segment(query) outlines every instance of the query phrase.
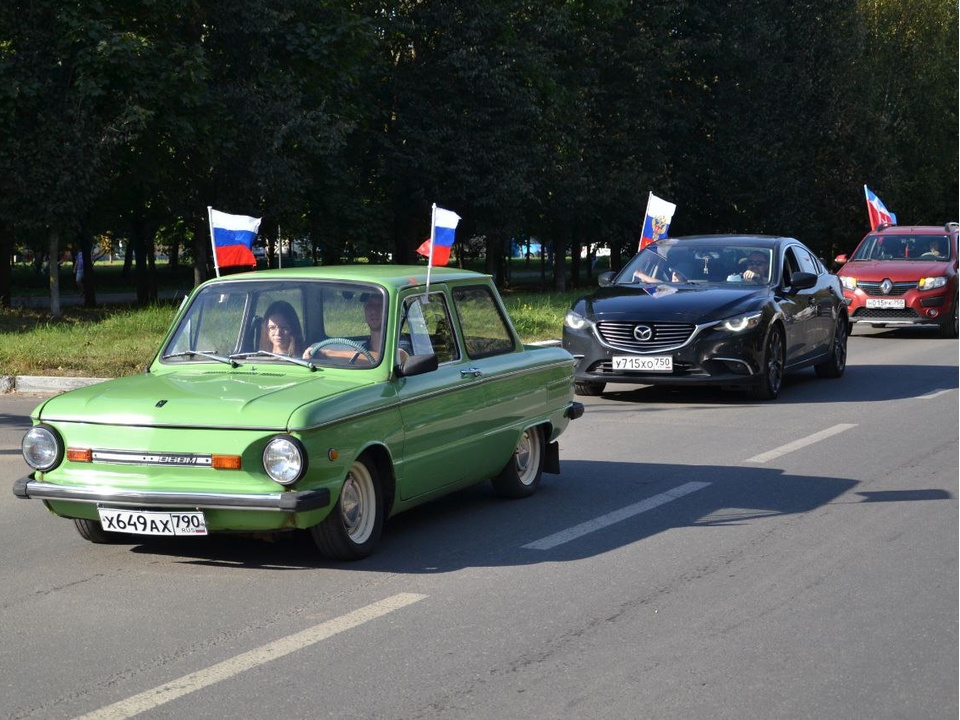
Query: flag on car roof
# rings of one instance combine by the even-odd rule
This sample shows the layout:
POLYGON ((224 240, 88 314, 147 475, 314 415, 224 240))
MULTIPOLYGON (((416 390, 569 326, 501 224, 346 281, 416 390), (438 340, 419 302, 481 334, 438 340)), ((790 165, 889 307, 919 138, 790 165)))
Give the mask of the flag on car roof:
POLYGON ((872 232, 881 224, 897 225, 896 215, 888 210, 880 198, 864 184, 864 189, 871 228, 872 232))
POLYGON ((214 262, 218 276, 220 267, 256 267, 257 262, 251 248, 258 233, 261 219, 243 215, 233 215, 215 210, 208 206, 209 218, 211 230, 211 240, 214 252, 214 262))
POLYGON ((417 253, 429 259, 428 265, 446 266, 448 262, 455 237, 455 230, 461 217, 454 212, 438 207, 434 203, 430 238, 422 243, 417 249, 417 253))
POLYGON ((661 238, 666 236, 674 213, 676 209, 676 205, 659 198, 650 191, 639 246, 639 250, 661 238))

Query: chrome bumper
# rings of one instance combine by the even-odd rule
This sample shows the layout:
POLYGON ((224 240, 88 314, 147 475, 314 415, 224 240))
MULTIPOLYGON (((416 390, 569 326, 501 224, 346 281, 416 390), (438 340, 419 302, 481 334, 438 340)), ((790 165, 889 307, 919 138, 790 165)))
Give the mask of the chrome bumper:
POLYGON ((327 507, 330 503, 330 493, 328 489, 257 494, 158 492, 113 489, 101 487, 68 486, 36 481, 31 474, 14 481, 13 492, 18 498, 29 499, 58 500, 107 505, 114 507, 151 507, 273 511, 284 512, 303 512, 327 507))

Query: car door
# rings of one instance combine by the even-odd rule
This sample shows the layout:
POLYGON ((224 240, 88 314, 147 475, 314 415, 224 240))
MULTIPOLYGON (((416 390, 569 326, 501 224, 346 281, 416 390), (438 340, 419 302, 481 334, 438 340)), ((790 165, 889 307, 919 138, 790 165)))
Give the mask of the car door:
POLYGON ((483 478, 478 474, 484 466, 483 432, 485 397, 480 375, 471 371, 463 353, 463 346, 444 286, 434 285, 427 297, 420 289, 401 296, 398 346, 415 355, 436 353, 439 365, 435 371, 395 380, 404 434, 402 458, 396 458, 400 498, 407 501, 458 483, 466 484, 483 478))
MULTIPOLYGON (((798 245, 790 245, 784 249, 782 275, 778 296, 779 304, 785 320, 787 339, 787 353, 786 362, 788 366, 802 363, 823 352, 827 335, 824 330, 823 306, 825 302, 832 307, 832 301, 828 286, 820 278, 819 268, 811 262, 812 258, 806 249, 798 245), (792 281, 792 277, 798 272, 810 272, 819 277, 817 283, 812 288, 797 288, 792 281)), ((832 321, 829 329, 832 334, 832 321)))

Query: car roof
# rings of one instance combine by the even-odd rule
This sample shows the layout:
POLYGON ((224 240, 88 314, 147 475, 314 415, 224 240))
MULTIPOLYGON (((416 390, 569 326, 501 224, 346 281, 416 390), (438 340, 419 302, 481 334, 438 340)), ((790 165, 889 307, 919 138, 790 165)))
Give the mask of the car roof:
POLYGON ((675 244, 695 242, 706 245, 728 246, 733 244, 744 245, 755 245, 761 247, 772 247, 787 242, 799 242, 793 237, 752 234, 704 234, 663 238, 657 242, 663 244, 675 244))
MULTIPOLYGON (((363 282, 378 284, 398 290, 407 287, 425 285, 427 280, 427 267, 420 265, 389 265, 354 264, 344 265, 300 267, 254 271, 227 275, 207 282, 262 280, 321 280, 363 282)), ((441 282, 488 279, 489 275, 458 268, 432 267, 430 275, 431 284, 441 282)))
POLYGON ((905 235, 918 234, 918 235, 958 233, 958 225, 955 223, 948 223, 944 225, 884 225, 879 227, 870 234, 892 234, 905 235))

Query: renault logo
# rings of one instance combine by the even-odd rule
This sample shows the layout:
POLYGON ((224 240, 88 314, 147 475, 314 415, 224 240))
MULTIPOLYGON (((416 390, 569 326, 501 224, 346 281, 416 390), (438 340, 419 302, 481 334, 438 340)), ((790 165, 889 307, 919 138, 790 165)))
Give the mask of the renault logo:
POLYGON ((889 279, 884 279, 880 284, 879 288, 882 294, 887 295, 890 293, 893 288, 893 282, 889 279))
POLYGON ((653 330, 651 327, 644 325, 636 325, 633 332, 635 339, 641 342, 646 342, 652 339, 653 335, 653 330))

